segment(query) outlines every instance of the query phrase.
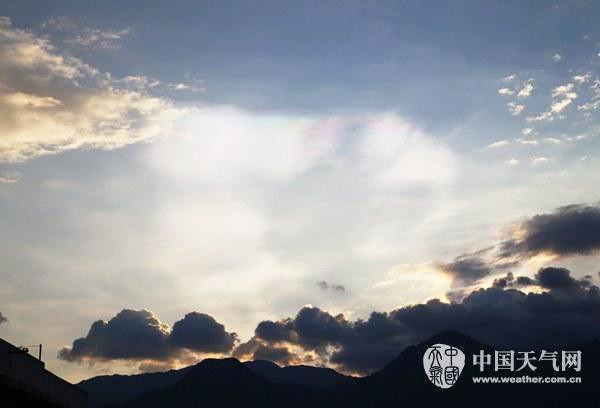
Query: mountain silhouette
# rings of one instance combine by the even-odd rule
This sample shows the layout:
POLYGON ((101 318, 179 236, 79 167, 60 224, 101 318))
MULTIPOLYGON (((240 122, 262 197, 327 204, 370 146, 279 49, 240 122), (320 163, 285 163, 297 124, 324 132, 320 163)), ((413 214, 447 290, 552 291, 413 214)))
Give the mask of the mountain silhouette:
POLYGON ((490 365, 483 374, 471 359, 482 350, 494 356, 494 348, 483 344, 468 336, 452 331, 445 331, 420 343, 407 348, 381 370, 363 378, 349 378, 329 369, 308 366, 282 367, 267 361, 258 361, 242 363, 235 359, 207 359, 194 366, 181 370, 137 376, 115 376, 94 378, 83 382, 79 385, 88 391, 95 407, 114 406, 123 407, 195 407, 199 406, 222 407, 359 407, 418 406, 473 407, 597 407, 600 395, 597 385, 600 379, 600 339, 562 349, 567 350, 582 350, 582 372, 556 373, 549 364, 539 366, 535 371, 511 372, 495 372, 490 365), (428 348, 437 343, 451 345, 460 349, 466 358, 464 370, 455 385, 448 389, 437 388, 429 380, 423 366, 423 356, 428 348), (549 376, 582 376, 583 384, 475 384, 472 379, 481 376, 507 376, 520 377, 524 375, 544 377, 549 376), (104 393, 112 393, 110 386, 120 381, 114 392, 131 386, 126 398, 111 401, 96 399, 95 394, 102 385, 104 393), (129 398, 134 387, 136 396, 129 398))
MULTIPOLYGON (((99 408, 112 406, 124 403, 145 392, 170 386, 181 380, 195 365, 183 369, 164 372, 149 373, 134 375, 120 375, 98 376, 80 382, 78 386, 88 392, 90 408, 99 408)), ((315 367, 302 365, 282 367, 270 361, 264 360, 257 360, 243 363, 251 372, 276 384, 301 385, 309 387, 327 387, 352 382, 354 378, 345 376, 329 368, 315 367)), ((204 360, 208 363, 213 360, 204 360)))
POLYGON ((187 367, 183 369, 164 372, 137 374, 139 375, 108 375, 95 377, 82 381, 77 385, 84 390, 88 392, 89 400, 89 408, 98 408, 110 406, 122 403, 131 399, 147 391, 171 385, 181 380, 191 367, 187 367))
POLYGON ((355 379, 343 375, 332 369, 302 365, 294 366, 281 367, 270 361, 262 360, 245 362, 244 365, 250 369, 255 374, 268 379, 274 383, 279 384, 289 384, 302 385, 310 387, 331 387, 331 386, 351 383, 355 379))

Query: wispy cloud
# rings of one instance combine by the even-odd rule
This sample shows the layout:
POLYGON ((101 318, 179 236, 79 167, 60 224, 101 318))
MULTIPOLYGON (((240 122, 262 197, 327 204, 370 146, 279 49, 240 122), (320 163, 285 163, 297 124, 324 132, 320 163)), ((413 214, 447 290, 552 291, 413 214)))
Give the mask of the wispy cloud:
POLYGON ((548 158, 544 156, 536 156, 531 159, 531 161, 533 165, 537 165, 545 163, 549 161, 549 158, 548 158))
POLYGON ((12 184, 16 184, 21 179, 22 175, 22 174, 18 172, 12 171, 13 172, 8 172, 0 173, 0 184, 5 184, 3 185, 12 184))
POLYGON ((519 104, 517 104, 513 102, 508 102, 507 105, 508 109, 512 116, 516 116, 521 114, 525 108, 525 105, 519 104))
POLYGON ((491 143, 486 147, 490 148, 497 148, 501 147, 506 146, 510 143, 508 140, 502 140, 491 143))
POLYGON ((528 98, 532 93, 534 89, 533 80, 531 79, 524 83, 519 91, 518 90, 517 96, 518 98, 523 99, 528 98))
POLYGON ((112 79, 76 58, 62 55, 48 40, 37 36, 31 32, 14 28, 8 18, 0 17, 0 106, 5 114, 0 120, 0 162, 20 162, 36 157, 84 147, 100 149, 115 149, 134 143, 169 134, 174 119, 184 113, 167 100, 149 95, 112 79))
POLYGON ((127 27, 119 29, 103 29, 87 27, 83 27, 75 22, 73 19, 67 16, 55 16, 50 18, 41 25, 42 29, 60 32, 66 35, 64 42, 65 44, 82 48, 88 48, 97 50, 102 49, 107 50, 120 48, 123 37, 131 33, 131 28, 127 27))
POLYGON ((531 122, 540 121, 551 121, 573 102, 578 97, 577 93, 573 91, 574 85, 573 83, 567 83, 567 84, 558 86, 553 89, 552 94, 553 101, 550 107, 550 109, 537 116, 527 117, 527 121, 531 122))
POLYGON ((126 35, 131 34, 131 28, 126 28, 119 30, 106 30, 85 28, 79 33, 66 39, 65 43, 73 46, 96 49, 103 49, 107 50, 112 49, 117 49, 121 47, 120 40, 126 35))

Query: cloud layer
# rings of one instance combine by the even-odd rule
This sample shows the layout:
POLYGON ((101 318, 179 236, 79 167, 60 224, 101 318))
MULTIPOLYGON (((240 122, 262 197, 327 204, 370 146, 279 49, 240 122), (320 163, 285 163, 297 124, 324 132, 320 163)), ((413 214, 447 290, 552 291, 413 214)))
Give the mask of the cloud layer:
POLYGON ((445 329, 456 330, 473 336, 488 344, 504 347, 536 347, 575 343, 600 336, 600 302, 599 289, 589 281, 573 279, 567 269, 550 267, 539 270, 534 279, 528 278, 527 286, 537 286, 543 293, 526 293, 512 288, 514 279, 507 290, 497 287, 475 290, 458 303, 445 303, 435 298, 425 303, 400 308, 387 313, 373 312, 367 320, 348 321, 342 314, 334 315, 315 307, 303 307, 295 317, 274 321, 263 321, 256 326, 255 335, 250 341, 239 346, 236 352, 238 357, 252 359, 267 354, 266 350, 278 350, 271 358, 283 364, 290 361, 317 361, 350 373, 368 373, 380 368, 396 356, 407 346, 445 329))

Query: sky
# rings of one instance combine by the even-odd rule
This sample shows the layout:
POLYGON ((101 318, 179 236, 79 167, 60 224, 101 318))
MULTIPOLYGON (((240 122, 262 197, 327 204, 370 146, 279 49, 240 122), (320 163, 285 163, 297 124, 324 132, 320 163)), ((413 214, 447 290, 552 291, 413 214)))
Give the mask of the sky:
POLYGON ((0 336, 17 345, 43 344, 46 367, 73 382, 103 373, 131 373, 185 366, 210 355, 270 359, 279 363, 327 365, 351 374, 364 374, 380 368, 409 344, 440 329, 455 328, 501 345, 583 340, 600 334, 598 293, 600 236, 598 177, 600 166, 600 4, 590 1, 260 1, 94 2, 25 0, 0 4, 0 336), (556 315, 558 328, 543 321, 540 310, 566 306, 572 315, 556 315), (485 307, 512 312, 485 315, 485 307), (506 336, 517 326, 523 335, 506 336), (573 309, 586 299, 590 308, 573 309), (571 337, 558 337, 569 326, 571 337))

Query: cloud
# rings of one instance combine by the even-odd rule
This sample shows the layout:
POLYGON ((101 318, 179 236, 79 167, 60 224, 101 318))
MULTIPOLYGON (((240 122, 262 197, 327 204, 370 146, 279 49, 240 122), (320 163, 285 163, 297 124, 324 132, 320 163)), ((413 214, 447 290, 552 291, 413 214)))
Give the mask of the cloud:
POLYGON ((0 324, 2 324, 8 322, 8 320, 0 311, 0 324))
POLYGON ((505 146, 509 144, 510 142, 507 140, 502 140, 491 143, 486 147, 490 148, 496 148, 505 146))
POLYGON ((517 104, 513 102, 508 102, 507 105, 508 109, 512 116, 516 116, 522 113, 525 108, 525 106, 521 104, 517 104))
POLYGON ((516 79, 516 74, 511 74, 502 78, 502 82, 510 82, 516 79))
POLYGON ((345 288, 343 285, 335 284, 331 283, 331 284, 325 281, 318 281, 317 284, 319 288, 325 291, 329 290, 333 290, 333 291, 341 294, 345 293, 345 288))
POLYGON ((567 268, 547 267, 541 269, 536 273, 535 277, 539 286, 543 288, 558 291, 566 291, 570 292, 585 289, 590 286, 590 282, 584 279, 580 280, 575 279, 570 276, 570 272, 567 268))
POLYGON ((5 185, 14 184, 18 183, 22 176, 22 174, 18 172, 12 171, 8 172, 0 173, 0 185, 4 184, 5 185))
POLYGON ((559 54, 557 53, 552 56, 552 60, 555 62, 557 62, 561 60, 562 60, 563 57, 559 54))
POLYGON ((308 356, 301 358, 286 346, 279 346, 275 343, 264 342, 252 337, 248 342, 240 344, 233 352, 233 356, 241 360, 249 361, 247 360, 268 360, 281 365, 294 365, 312 362, 314 357, 308 356))
POLYGON ((162 323, 149 311, 143 310, 139 311, 124 309, 107 322, 100 320, 93 323, 87 335, 74 341, 71 348, 64 348, 59 351, 58 358, 68 361, 127 359, 140 360, 144 359, 161 360, 172 356, 172 351, 168 343, 169 330, 167 325, 162 323))
POLYGON ((572 77, 572 79, 580 85, 586 82, 590 79, 591 74, 588 71, 588 73, 577 75, 572 77))
POLYGON ((576 280, 566 268, 548 267, 539 270, 533 278, 524 276, 516 277, 511 273, 494 281, 493 287, 471 291, 455 302, 447 303, 435 299, 385 312, 372 312, 367 319, 349 320, 342 314, 333 314, 314 306, 302 307, 294 317, 259 322, 253 337, 233 349, 235 337, 209 316, 192 312, 175 324, 172 331, 148 311, 123 310, 108 322, 99 321, 94 323, 86 337, 76 340, 71 347, 60 351, 59 358, 74 362, 122 359, 140 361, 140 368, 147 371, 172 367, 181 358, 180 354, 190 349, 231 354, 243 360, 267 359, 284 365, 306 363, 330 366, 347 373, 362 374, 369 373, 381 368, 408 346, 445 329, 456 330, 498 347, 544 347, 571 344, 600 336, 600 290, 591 281, 591 275, 576 280), (540 291, 528 293, 515 289, 519 287, 538 287, 540 291))
POLYGON ((587 112, 592 110, 596 110, 600 108, 600 79, 595 79, 591 87, 594 93, 590 101, 582 105, 578 106, 579 111, 587 112))
POLYGON ((0 16, 0 113, 0 162, 21 162, 38 157, 83 148, 112 150, 159 136, 163 137, 173 133, 172 128, 175 119, 182 116, 186 110, 176 108, 167 100, 151 96, 142 91, 125 86, 123 82, 115 81, 107 74, 102 74, 79 59, 61 54, 50 41, 27 31, 14 28, 8 18, 0 16))
POLYGON ((503 96, 510 96, 514 94, 514 91, 509 88, 502 88, 498 90, 498 94, 502 95, 503 96))
POLYGON ((517 159, 513 158, 511 158, 505 161, 504 160, 504 164, 508 166, 516 166, 520 163, 517 159))
POLYGON ((553 291, 557 295, 563 292, 571 293, 578 292, 582 292, 592 287, 591 276, 588 276, 583 279, 576 279, 571 276, 568 269, 560 267, 545 267, 539 269, 533 278, 522 276, 515 277, 512 272, 508 272, 504 277, 494 279, 492 286, 498 288, 525 287, 531 287, 536 286, 543 289, 547 289, 553 291))
POLYGON ((68 34, 66 39, 65 37, 64 43, 73 46, 92 49, 96 50, 101 49, 117 49, 121 47, 120 40, 125 36, 131 33, 131 28, 126 28, 115 30, 105 30, 87 27, 82 27, 76 23, 73 19, 67 16, 53 16, 41 25, 42 29, 52 30, 68 34))
POLYGON ((532 93, 534 89, 533 81, 530 79, 523 84, 522 88, 518 91, 517 96, 518 98, 523 99, 528 98, 532 93))
POLYGON ((396 356, 407 346, 445 329, 455 330, 476 337, 486 343, 501 347, 542 347, 571 344, 600 336, 600 298, 598 288, 586 281, 573 279, 568 270, 561 268, 545 268, 538 271, 535 278, 507 276, 510 282, 503 285, 496 283, 495 287, 476 290, 468 294, 461 302, 445 303, 437 299, 432 299, 424 303, 403 307, 389 312, 374 312, 365 320, 349 321, 341 314, 333 315, 316 307, 303 307, 295 317, 274 321, 264 321, 258 325, 253 338, 239 347, 254 348, 259 344, 266 350, 283 349, 282 354, 295 349, 294 359, 313 358, 319 363, 332 366, 346 373, 368 373, 380 368, 396 356), (512 287, 518 286, 540 286, 542 293, 525 293, 512 287))
POLYGON ((522 129, 521 132, 522 135, 526 136, 532 133, 534 130, 533 128, 527 127, 522 129))
POLYGON ((181 320, 175 323, 172 331, 151 312, 146 310, 134 310, 124 309, 107 322, 100 320, 93 323, 87 335, 74 341, 71 347, 65 347, 59 351, 57 358, 72 362, 89 362, 113 360, 128 360, 139 361, 143 363, 175 360, 179 358, 187 351, 203 353, 225 353, 231 350, 237 338, 236 334, 226 332, 225 327, 214 320, 211 316, 194 312, 188 314, 181 320))
POLYGON ((70 17, 66 16, 53 16, 46 21, 42 24, 42 28, 50 28, 59 31, 66 31, 71 30, 76 28, 76 24, 74 22, 70 17))
POLYGON ((93 49, 102 49, 109 50, 121 48, 120 40, 126 35, 131 34, 131 28, 126 28, 119 30, 104 30, 88 28, 84 28, 80 33, 66 39, 64 43, 74 46, 93 49))
POLYGON ((553 89, 552 94, 553 101, 549 110, 544 112, 537 116, 530 117, 526 118, 528 122, 537 121, 551 121, 576 99, 579 95, 573 91, 574 85, 572 82, 567 84, 558 86, 553 89))
POLYGON ((224 353, 231 350, 237 339, 236 333, 228 333, 223 325, 219 323, 211 316, 204 314, 195 312, 187 313, 183 319, 174 323, 172 331, 169 338, 169 342, 176 347, 186 348, 192 351, 208 353, 224 353))
POLYGON ((284 365, 289 365, 294 363, 297 361, 298 357, 287 348, 286 347, 268 346, 270 345, 259 344, 256 348, 253 353, 253 360, 267 360, 275 362, 284 365))
POLYGON ((560 139, 549 137, 545 138, 542 140, 546 143, 557 145, 561 144, 562 142, 560 139))
POLYGON ((515 237, 504 241, 500 245, 500 250, 503 257, 515 256, 525 258, 544 253, 559 256, 582 255, 590 255, 600 250, 600 207, 580 204, 575 204, 559 208, 551 213, 537 215, 519 224, 515 229, 515 237))
POLYGON ((550 160, 546 157, 542 156, 536 156, 531 159, 531 163, 534 165, 542 164, 547 162, 550 160))
POLYGON ((492 270, 488 263, 476 255, 468 254, 463 254, 449 263, 441 263, 439 266, 440 270, 452 277, 454 284, 462 284, 469 285, 476 282, 490 274, 492 270))
POLYGON ((172 84, 168 85, 168 88, 174 91, 185 91, 196 92, 200 92, 204 90, 204 88, 188 84, 182 83, 175 83, 177 84, 172 84))
POLYGON ((526 139, 520 138, 516 140, 516 142, 522 145, 527 145, 534 146, 538 145, 538 141, 536 140, 530 139, 526 139))

